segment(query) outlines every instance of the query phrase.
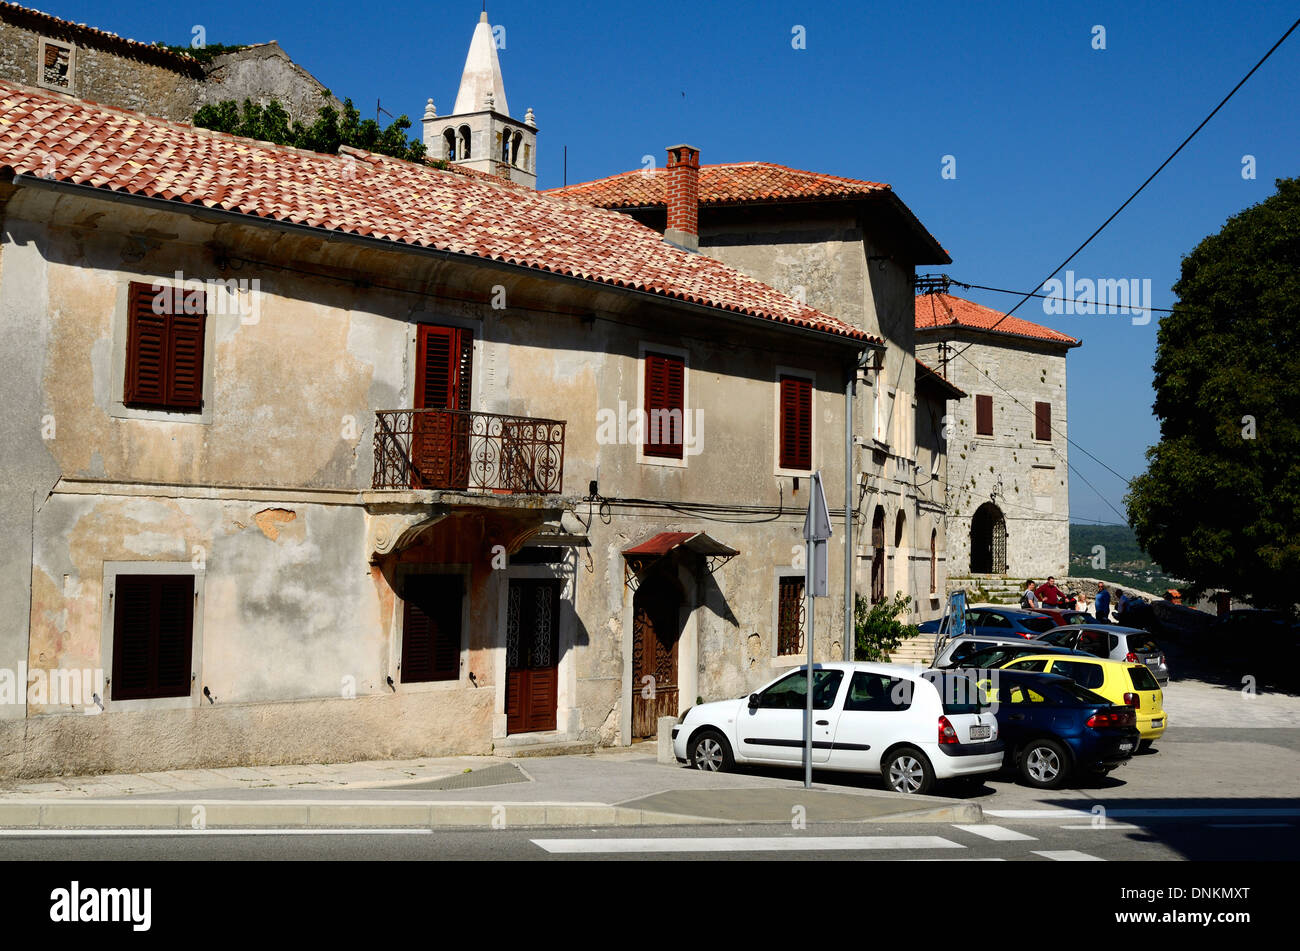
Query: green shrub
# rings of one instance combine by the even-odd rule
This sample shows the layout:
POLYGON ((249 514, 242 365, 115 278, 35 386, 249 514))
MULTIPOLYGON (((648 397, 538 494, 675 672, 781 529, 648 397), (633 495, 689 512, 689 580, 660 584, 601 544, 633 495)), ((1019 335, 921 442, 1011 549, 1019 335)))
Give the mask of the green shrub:
POLYGON ((873 605, 860 594, 855 598, 855 659, 861 661, 883 661, 907 639, 916 636, 919 632, 917 626, 901 622, 897 618, 908 611, 911 599, 900 592, 889 599, 873 605))

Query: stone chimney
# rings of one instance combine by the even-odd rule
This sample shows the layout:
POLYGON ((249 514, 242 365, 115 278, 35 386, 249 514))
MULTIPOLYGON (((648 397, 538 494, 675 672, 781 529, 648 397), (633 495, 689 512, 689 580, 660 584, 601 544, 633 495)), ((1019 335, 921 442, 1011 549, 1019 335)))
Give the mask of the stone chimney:
POLYGON ((699 245, 698 222, 699 189, 699 148, 683 144, 668 148, 666 205, 667 213, 665 240, 692 251, 698 251, 699 245))

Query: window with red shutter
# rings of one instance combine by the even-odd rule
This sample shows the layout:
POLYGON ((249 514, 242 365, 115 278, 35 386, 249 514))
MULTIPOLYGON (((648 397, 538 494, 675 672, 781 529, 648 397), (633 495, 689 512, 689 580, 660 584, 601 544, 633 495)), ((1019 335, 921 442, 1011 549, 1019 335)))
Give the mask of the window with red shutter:
POLYGON ((194 577, 190 575, 117 575, 115 585, 111 698, 118 700, 188 697, 191 693, 194 590, 194 577))
POLYGON ((976 413, 976 435, 994 435, 993 412, 993 399, 991 395, 976 395, 975 399, 976 413))
POLYGON ((412 574, 406 576, 403 588, 404 601, 401 670, 401 680, 406 683, 454 680, 459 678, 461 638, 462 580, 459 575, 412 574))
POLYGON ((684 390, 685 360, 679 356, 650 352, 646 352, 645 357, 644 402, 645 424, 643 439, 643 453, 647 456, 677 459, 683 459, 684 431, 684 390))
POLYGON ((123 404, 130 407, 181 412, 201 412, 203 404, 204 350, 206 323, 206 292, 200 288, 186 289, 132 282, 128 290, 128 331, 123 404))
POLYGON ((807 471, 812 469, 812 381, 803 377, 783 375, 779 379, 780 393, 780 469, 807 471))
POLYGON ((1035 402, 1035 436, 1036 440, 1050 441, 1052 428, 1051 423, 1051 404, 1047 402, 1035 402))

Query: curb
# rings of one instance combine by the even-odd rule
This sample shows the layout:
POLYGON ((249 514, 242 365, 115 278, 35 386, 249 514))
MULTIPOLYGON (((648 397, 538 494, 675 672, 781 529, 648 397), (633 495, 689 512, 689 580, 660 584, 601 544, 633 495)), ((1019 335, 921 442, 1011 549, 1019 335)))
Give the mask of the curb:
MULTIPOLYGON (((669 813, 596 803, 572 802, 543 802, 515 803, 402 801, 280 800, 253 802, 191 798, 184 800, 37 800, 0 802, 0 830, 111 829, 175 830, 181 832, 221 829, 387 828, 620 827, 660 825, 788 824, 788 820, 744 820, 669 813)), ((911 809, 857 821, 865 823, 892 822, 983 822, 982 808, 976 803, 959 803, 924 809, 911 809)))

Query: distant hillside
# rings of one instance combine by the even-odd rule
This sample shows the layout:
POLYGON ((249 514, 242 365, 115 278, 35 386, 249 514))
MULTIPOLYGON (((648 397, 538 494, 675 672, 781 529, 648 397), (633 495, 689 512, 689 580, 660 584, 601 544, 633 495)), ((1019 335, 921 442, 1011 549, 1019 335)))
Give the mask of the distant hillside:
POLYGON ((1070 566, 1072 575, 1097 578, 1122 586, 1127 585, 1157 594, 1170 587, 1178 587, 1181 582, 1164 574, 1162 570, 1139 546, 1131 527, 1120 525, 1096 525, 1072 523, 1070 527, 1070 566), (1104 549, 1105 568, 1093 567, 1094 549, 1097 545, 1104 549))

